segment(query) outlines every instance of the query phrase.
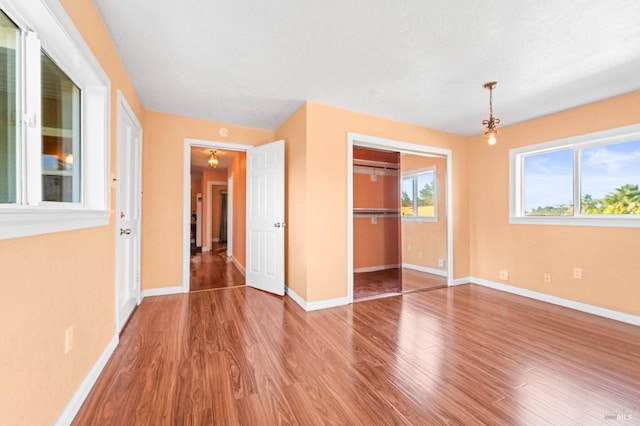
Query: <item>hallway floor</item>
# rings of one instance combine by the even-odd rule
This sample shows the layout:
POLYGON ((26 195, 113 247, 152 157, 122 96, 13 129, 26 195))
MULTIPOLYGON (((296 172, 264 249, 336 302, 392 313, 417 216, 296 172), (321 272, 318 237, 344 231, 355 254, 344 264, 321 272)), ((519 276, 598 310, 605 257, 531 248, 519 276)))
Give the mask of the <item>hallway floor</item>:
POLYGON ((241 286, 245 286, 245 278, 241 272, 226 254, 227 246, 223 244, 214 243, 211 251, 205 252, 199 252, 191 256, 190 263, 190 291, 198 291, 241 286))

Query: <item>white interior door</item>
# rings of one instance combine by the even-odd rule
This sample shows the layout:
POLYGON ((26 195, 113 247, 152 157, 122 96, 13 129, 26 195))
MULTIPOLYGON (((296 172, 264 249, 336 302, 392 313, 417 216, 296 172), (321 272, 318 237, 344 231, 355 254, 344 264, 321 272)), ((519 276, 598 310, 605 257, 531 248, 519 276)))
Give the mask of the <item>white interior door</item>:
POLYGON ((284 295, 285 288, 284 277, 284 139, 247 150, 247 231, 246 254, 246 285, 280 295, 284 295))
POLYGON ((120 332, 140 299, 140 213, 141 191, 141 151, 142 129, 138 121, 123 97, 119 95, 118 110, 118 117, 116 201, 116 331, 120 332))

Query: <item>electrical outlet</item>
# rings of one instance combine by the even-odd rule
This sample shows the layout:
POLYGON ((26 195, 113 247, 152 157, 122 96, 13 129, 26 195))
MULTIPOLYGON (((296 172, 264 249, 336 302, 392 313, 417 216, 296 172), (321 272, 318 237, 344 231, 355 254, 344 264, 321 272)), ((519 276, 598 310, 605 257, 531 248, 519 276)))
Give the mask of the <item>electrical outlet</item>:
POLYGON ((444 267, 445 265, 444 259, 439 259, 438 262, 438 267, 444 267))
POLYGON ((546 284, 551 284, 552 280, 551 274, 549 273, 544 273, 543 277, 545 285, 546 284))
POLYGON ((422 259, 423 255, 422 252, 419 252, 418 254, 418 258, 421 259, 422 259))
POLYGON ((411 251, 412 249, 412 248, 411 244, 408 244, 407 247, 407 251, 411 251))
POLYGON ((573 278, 578 279, 582 279, 582 269, 580 268, 573 268, 573 278))
POLYGON ((69 326, 65 331, 65 351, 64 353, 66 354, 70 352, 73 346, 73 326, 69 326))
POLYGON ((509 279, 509 274, 508 270, 500 270, 499 273, 499 277, 501 280, 508 281, 509 279))

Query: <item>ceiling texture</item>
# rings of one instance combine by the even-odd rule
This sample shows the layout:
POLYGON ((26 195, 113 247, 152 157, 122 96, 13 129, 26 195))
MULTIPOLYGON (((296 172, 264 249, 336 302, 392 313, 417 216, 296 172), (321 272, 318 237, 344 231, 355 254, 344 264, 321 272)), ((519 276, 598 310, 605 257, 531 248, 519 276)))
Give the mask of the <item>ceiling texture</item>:
POLYGON ((273 130, 307 100, 463 135, 481 134, 483 119, 487 118, 489 94, 481 85, 489 80, 501 83, 493 92, 494 112, 506 126, 640 89, 640 0, 549 0, 523 1, 425 0, 187 0, 94 0, 145 108, 149 110, 273 130))

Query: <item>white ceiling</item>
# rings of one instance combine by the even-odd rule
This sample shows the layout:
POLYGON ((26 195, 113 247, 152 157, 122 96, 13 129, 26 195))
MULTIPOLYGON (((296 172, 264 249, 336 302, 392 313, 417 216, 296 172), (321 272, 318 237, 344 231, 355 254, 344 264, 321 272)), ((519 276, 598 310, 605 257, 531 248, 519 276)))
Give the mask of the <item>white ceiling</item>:
POLYGON ((233 0, 192 0, 180 2, 173 0, 94 0, 145 108, 151 110, 273 130, 307 100, 465 135, 479 134, 482 120, 488 117, 488 93, 481 84, 495 79, 501 83, 494 91, 494 110, 504 126, 640 89, 640 0, 549 0, 523 1, 503 0, 468 1, 403 0, 233 0))

